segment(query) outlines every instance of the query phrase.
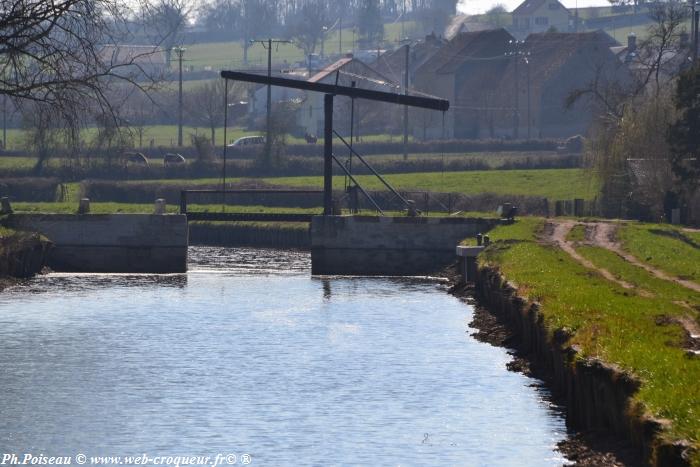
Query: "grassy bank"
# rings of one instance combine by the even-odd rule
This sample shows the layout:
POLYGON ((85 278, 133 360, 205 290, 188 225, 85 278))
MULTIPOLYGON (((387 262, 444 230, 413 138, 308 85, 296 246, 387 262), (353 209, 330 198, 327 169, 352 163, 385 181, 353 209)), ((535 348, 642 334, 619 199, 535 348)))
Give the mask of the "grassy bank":
POLYGON ((686 232, 679 228, 667 225, 634 223, 624 224, 620 231, 620 239, 624 249, 641 260, 680 278, 696 281, 700 281, 700 233, 686 232))
MULTIPOLYGON (((686 335, 678 320, 691 319, 699 323, 697 307, 700 303, 700 295, 673 283, 657 279, 642 269, 627 263, 618 256, 605 250, 580 244, 577 251, 598 266, 604 267, 617 276, 634 285, 633 289, 626 289, 578 263, 562 250, 539 242, 538 235, 544 227, 544 219, 525 218, 513 225, 499 227, 489 234, 495 242, 480 258, 481 265, 496 266, 507 279, 516 285, 521 295, 539 303, 548 330, 567 329, 573 334, 568 344, 578 347, 580 357, 593 357, 617 365, 634 375, 641 383, 641 387, 634 397, 638 408, 645 413, 671 421, 664 435, 670 439, 686 439, 700 447, 700 358, 689 356, 684 348, 686 335)), ((692 464, 700 465, 700 456, 697 452, 692 464)), ((574 232, 569 239, 576 240, 582 232, 574 232)))

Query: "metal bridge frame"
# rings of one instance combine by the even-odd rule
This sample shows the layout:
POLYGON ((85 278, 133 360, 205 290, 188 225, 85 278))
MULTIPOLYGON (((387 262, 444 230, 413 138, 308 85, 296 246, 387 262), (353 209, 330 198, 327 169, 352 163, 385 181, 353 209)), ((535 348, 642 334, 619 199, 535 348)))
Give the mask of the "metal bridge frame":
POLYGON ((449 108, 449 101, 442 99, 418 96, 413 96, 359 88, 321 83, 314 83, 306 81, 279 77, 272 77, 243 72, 229 71, 221 71, 221 77, 227 80, 232 80, 277 86, 324 93, 324 215, 331 215, 333 211, 332 206, 332 168, 334 159, 332 147, 333 133, 333 110, 334 96, 337 95, 428 109, 446 112, 449 108))

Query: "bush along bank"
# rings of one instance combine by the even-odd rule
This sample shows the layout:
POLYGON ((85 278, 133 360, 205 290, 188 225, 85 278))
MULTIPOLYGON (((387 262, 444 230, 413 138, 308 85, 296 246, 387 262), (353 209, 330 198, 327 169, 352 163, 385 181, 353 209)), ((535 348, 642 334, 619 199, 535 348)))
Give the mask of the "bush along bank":
POLYGON ((190 244, 197 245, 226 246, 243 246, 277 248, 290 248, 308 250, 311 244, 308 223, 241 222, 214 222, 198 221, 189 223, 189 236, 190 244))
POLYGON ((46 264, 49 252, 52 244, 46 239, 35 233, 21 232, 17 232, 0 227, 0 281, 3 277, 26 278, 30 277, 40 272, 46 264))
POLYGON ((524 219, 513 225, 499 227, 489 234, 494 241, 479 258, 475 289, 480 302, 515 334, 514 346, 530 360, 534 369, 566 403, 567 423, 577 430, 610 433, 633 444, 646 464, 658 466, 683 465, 700 466, 699 436, 700 432, 700 357, 684 350, 684 331, 674 321, 692 311, 676 304, 656 288, 653 298, 647 291, 623 288, 571 259, 568 254, 543 240, 545 222, 540 219, 524 219))

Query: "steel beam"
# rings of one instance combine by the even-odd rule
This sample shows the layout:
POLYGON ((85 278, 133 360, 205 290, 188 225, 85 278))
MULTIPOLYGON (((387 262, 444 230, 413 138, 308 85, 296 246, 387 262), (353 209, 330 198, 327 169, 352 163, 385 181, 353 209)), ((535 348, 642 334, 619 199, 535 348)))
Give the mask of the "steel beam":
POLYGON ((441 111, 447 111, 449 107, 449 101, 444 99, 400 94, 331 84, 317 83, 294 79, 277 77, 270 77, 249 73, 233 71, 221 71, 222 78, 239 81, 256 83, 291 88, 357 98, 422 108, 441 111))

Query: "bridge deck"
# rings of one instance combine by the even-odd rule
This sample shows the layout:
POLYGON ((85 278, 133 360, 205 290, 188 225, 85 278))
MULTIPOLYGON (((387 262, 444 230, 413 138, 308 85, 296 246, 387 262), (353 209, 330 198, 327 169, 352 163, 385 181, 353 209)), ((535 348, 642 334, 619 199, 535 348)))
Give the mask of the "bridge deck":
POLYGON ((290 213, 237 213, 231 212, 227 213, 203 212, 187 212, 187 221, 250 221, 273 222, 305 222, 310 223, 311 219, 314 214, 290 213))

